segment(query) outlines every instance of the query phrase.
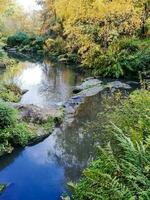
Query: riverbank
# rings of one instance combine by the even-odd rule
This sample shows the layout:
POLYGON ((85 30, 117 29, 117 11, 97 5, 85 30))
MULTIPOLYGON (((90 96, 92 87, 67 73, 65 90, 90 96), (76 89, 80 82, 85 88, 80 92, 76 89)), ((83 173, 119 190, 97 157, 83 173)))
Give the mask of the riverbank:
MULTIPOLYGON (((119 81, 116 81, 104 84, 103 82, 97 79, 90 77, 91 78, 86 78, 80 86, 77 86, 73 88, 73 92, 77 94, 73 96, 57 108, 41 108, 37 106, 33 105, 28 105, 17 103, 8 103, 9 106, 13 108, 12 109, 11 111, 15 112, 14 107, 18 113, 18 115, 17 119, 27 125, 24 125, 29 127, 28 132, 26 129, 26 132, 24 136, 23 135, 20 137, 26 137, 27 134, 27 136, 26 141, 22 143, 21 141, 17 144, 25 146, 23 145, 33 144, 41 141, 47 137, 49 136, 56 124, 56 125, 61 124, 72 123, 80 108, 80 105, 84 102, 87 97, 91 97, 96 95, 101 92, 108 89, 113 92, 118 89, 122 89, 129 90, 131 89, 131 86, 127 84, 123 83, 119 81)), ((12 152, 13 148, 13 147, 9 146, 11 147, 4 148, 3 153, 1 150, 1 155, 12 152)), ((10 108, 6 106, 6 111, 10 108)), ((3 106, 6 104, 2 104, 3 106)), ((15 131, 15 126, 14 129, 15 131)))
MULTIPOLYGON (((88 166, 90 161, 96 156, 95 147, 96 142, 92 129, 87 135, 82 131, 87 129, 87 120, 93 124, 98 111, 99 112, 103 110, 102 100, 105 95, 111 97, 111 90, 107 89, 108 90, 104 90, 96 95, 90 97, 86 97, 84 103, 81 103, 75 117, 74 116, 74 121, 70 123, 70 121, 64 126, 57 127, 53 133, 47 138, 43 141, 35 145, 29 146, 23 149, 14 151, 13 153, 4 158, 0 160, 0 167, 1 171, 0 176, 0 183, 9 183, 9 186, 6 190, 1 197, 5 199, 11 198, 12 196, 17 199, 24 199, 22 200, 33 198, 48 199, 50 195, 52 199, 59 199, 62 194, 67 192, 68 190, 66 186, 68 181, 75 181, 79 180, 82 171, 88 166), (28 193, 26 192, 27 190, 32 192, 28 193), (24 190, 24 186, 26 186, 26 190, 24 190), (23 170, 18 170, 21 168, 23 170)), ((101 144, 105 143, 107 135, 101 135, 101 144)), ((124 90, 126 97, 129 91, 124 90)), ((103 120, 99 124, 99 125, 103 125, 103 120)), ((82 84, 77 84, 78 87, 82 84)))
POLYGON ((146 167, 150 164, 149 148, 150 120, 149 122, 150 113, 147 108, 150 108, 150 91, 142 90, 137 90, 132 93, 127 100, 120 101, 122 102, 118 104, 111 102, 116 104, 98 116, 94 123, 90 123, 87 127, 88 132, 92 129, 96 130, 95 135, 97 142, 101 139, 101 134, 105 133, 106 135, 109 134, 109 141, 107 147, 103 147, 97 146, 98 150, 97 159, 90 164, 88 168, 84 170, 83 175, 79 183, 75 184, 68 184, 73 190, 73 199, 83 200, 86 199, 92 200, 94 199, 98 200, 103 199, 122 199, 137 198, 149 199, 150 194, 149 190, 150 186, 149 169, 146 167), (99 123, 102 117, 104 120, 104 124, 101 126, 99 123))
POLYGON ((63 36, 54 38, 44 36, 34 36, 34 37, 23 32, 20 32, 15 35, 8 38, 7 43, 5 47, 6 50, 12 53, 16 53, 22 55, 33 55, 31 56, 37 55, 40 57, 46 57, 58 62, 73 65, 78 65, 80 70, 92 72, 92 75, 106 77, 112 77, 117 78, 121 77, 136 78, 139 76, 139 72, 149 71, 149 61, 150 63, 149 50, 150 52, 149 45, 150 41, 149 37, 143 39, 138 37, 128 37, 117 39, 115 43, 116 44, 112 43, 106 48, 101 47, 101 45, 96 43, 91 43, 95 46, 91 47, 89 43, 89 48, 84 46, 84 41, 78 47, 74 44, 69 50, 66 46, 70 45, 70 40, 64 39, 63 36), (85 52, 81 49, 85 47, 85 52), (78 50, 75 51, 76 47, 78 50))
MULTIPOLYGON (((74 122, 76 118, 76 115, 81 114, 80 109, 82 104, 83 106, 85 101, 86 103, 86 98, 94 98, 96 95, 101 94, 108 91, 110 95, 114 94, 117 90, 132 90, 132 85, 136 86, 140 84, 137 82, 129 81, 131 82, 112 81, 104 82, 100 79, 96 79, 93 77, 88 77, 88 78, 81 80, 83 81, 79 84, 73 84, 71 87, 71 93, 74 92, 75 94, 70 96, 66 101, 59 103, 59 107, 64 107, 62 111, 63 111, 62 123, 60 127, 60 128, 65 129, 64 127, 69 126, 69 127, 73 126, 74 122)), ((15 103, 11 105, 16 108, 17 108, 22 115, 22 120, 26 119, 26 123, 31 125, 33 123, 35 126, 35 122, 41 122, 37 125, 42 126, 41 119, 45 118, 47 115, 46 113, 52 112, 47 106, 46 109, 41 108, 37 106, 18 103, 15 103)), ((34 144, 41 141, 41 136, 39 141, 39 139, 33 142, 34 144)), ((43 139, 51 134, 49 133, 44 135, 43 139)), ((31 91, 27 91, 24 95, 26 96, 31 91)), ((31 143, 31 137, 29 141, 25 146, 31 143)), ((119 101, 118 103, 114 100, 117 105, 118 107, 119 105, 119 101)), ((38 135, 34 135, 36 140, 38 135)), ((49 131, 49 127, 45 124, 46 125, 44 126, 48 128, 49 131)), ((106 119, 106 124, 102 124, 108 126, 107 125, 107 121, 106 119)), ((95 125, 95 121, 91 122, 95 125)), ((112 112, 108 112, 109 114, 112 112)), ((101 125, 101 123, 97 123, 101 125)), ((93 128, 92 123, 91 125, 93 128)), ((96 127, 98 127, 97 124, 96 127)), ((92 99, 91 102, 92 104, 92 99)), ((112 109, 112 104, 111 107, 112 109)))

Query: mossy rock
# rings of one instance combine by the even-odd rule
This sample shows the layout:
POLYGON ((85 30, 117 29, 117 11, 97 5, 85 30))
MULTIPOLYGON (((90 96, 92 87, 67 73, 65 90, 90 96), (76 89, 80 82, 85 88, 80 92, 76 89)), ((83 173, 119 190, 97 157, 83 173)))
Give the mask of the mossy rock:
POLYGON ((0 184, 0 193, 1 193, 6 189, 6 185, 4 184, 0 184))

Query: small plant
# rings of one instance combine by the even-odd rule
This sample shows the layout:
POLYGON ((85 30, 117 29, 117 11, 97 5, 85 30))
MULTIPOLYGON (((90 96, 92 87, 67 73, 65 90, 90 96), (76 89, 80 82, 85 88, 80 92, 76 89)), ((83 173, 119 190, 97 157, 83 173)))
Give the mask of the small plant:
POLYGON ((0 129, 4 129, 9 127, 15 125, 15 122, 16 124, 18 118, 18 114, 16 110, 12 108, 10 108, 7 104, 0 102, 0 129))
POLYGON ((22 146, 26 146, 31 138, 32 136, 32 132, 29 127, 26 123, 18 123, 20 124, 16 124, 14 128, 11 129, 11 136, 12 144, 16 146, 17 145, 22 146))
POLYGON ((24 122, 19 119, 19 114, 17 110, 8 106, 6 103, 2 102, 0 102, 0 156, 4 155, 6 153, 11 153, 16 146, 21 146, 23 147, 28 144, 31 138, 34 137, 35 131, 37 130, 32 129, 28 124, 24 122))
POLYGON ((46 122, 41 124, 41 125, 45 131, 50 133, 54 127, 54 119, 51 117, 50 116, 46 122))
POLYGON ((12 102, 19 102, 20 98, 21 98, 22 92, 20 88, 13 84, 5 84, 1 83, 0 88, 0 98, 5 101, 12 102))

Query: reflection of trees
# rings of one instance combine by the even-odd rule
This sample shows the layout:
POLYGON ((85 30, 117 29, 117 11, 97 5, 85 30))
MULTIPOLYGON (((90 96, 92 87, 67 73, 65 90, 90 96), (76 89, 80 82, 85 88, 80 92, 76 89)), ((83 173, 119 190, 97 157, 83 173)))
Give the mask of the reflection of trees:
POLYGON ((15 82, 17 76, 19 76, 23 70, 27 67, 27 63, 17 63, 12 66, 7 68, 1 76, 1 81, 7 82, 7 81, 11 82, 15 82))
POLYGON ((50 63, 49 61, 44 61, 42 67, 43 74, 45 78, 43 78, 42 83, 40 87, 40 94, 42 95, 44 94, 47 100, 48 101, 52 100, 53 101, 65 101, 71 94, 72 90, 72 86, 76 85, 82 77, 70 69, 66 67, 50 63))
POLYGON ((100 95, 95 96, 97 97, 87 99, 86 103, 81 106, 79 115, 75 121, 72 126, 66 127, 66 129, 65 130, 61 130, 57 133, 56 134, 55 149, 55 153, 50 151, 48 153, 48 157, 52 158, 53 157, 59 164, 64 166, 66 178, 69 180, 77 180, 82 170, 86 167, 88 163, 95 155, 95 139, 93 133, 88 131, 85 133, 86 128, 86 124, 84 123, 88 120, 93 120, 95 117, 98 111, 102 109, 100 101, 100 95))

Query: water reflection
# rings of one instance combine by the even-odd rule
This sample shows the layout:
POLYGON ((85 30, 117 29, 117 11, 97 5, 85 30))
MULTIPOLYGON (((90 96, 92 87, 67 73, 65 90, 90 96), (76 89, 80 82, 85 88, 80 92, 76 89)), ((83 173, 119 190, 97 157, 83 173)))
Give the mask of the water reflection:
MULTIPOLYGON (((26 147, 24 150, 18 151, 4 159, 0 159, 0 182, 6 183, 10 183, 10 187, 6 191, 0 198, 3 200, 50 200, 60 200, 61 194, 67 190, 66 185, 67 181, 76 181, 80 176, 82 170, 86 167, 88 163, 95 155, 94 143, 95 143, 92 133, 83 134, 83 130, 86 128, 85 121, 92 121, 95 117, 98 111, 102 110, 101 99, 101 95, 98 95, 93 98, 88 98, 85 103, 81 107, 77 116, 73 124, 65 128, 57 128, 54 133, 42 142, 31 147, 26 147)), ((14 70, 15 73, 10 73, 10 69, 3 74, 3 78, 8 78, 7 81, 11 81, 16 83, 23 89, 27 89, 30 91, 24 95, 22 99, 22 103, 31 103, 42 106, 50 106, 58 102, 66 100, 71 95, 72 87, 80 82, 82 77, 78 74, 66 68, 53 66, 46 62, 41 65, 26 62, 24 63, 20 63, 20 68, 14 70)), ((102 137, 100 142, 104 142, 102 137)))
POLYGON ((6 82, 12 82, 16 84, 24 90, 24 89, 29 91, 22 97, 21 102, 21 103, 26 104, 34 104, 38 106, 45 107, 55 105, 58 103, 63 102, 68 99, 71 95, 72 91, 72 86, 76 85, 80 82, 81 82, 82 77, 77 73, 76 73, 70 69, 67 68, 62 66, 55 66, 48 62, 49 61, 45 61, 41 64, 42 63, 32 63, 28 62, 20 63, 16 64, 16 66, 9 68, 1 75, 1 79, 6 82))
MULTIPOLYGON (((67 190, 66 185, 67 181, 77 181, 81 174, 82 170, 86 167, 89 162, 95 155, 94 142, 94 138, 92 137, 92 133, 84 134, 82 130, 86 128, 85 122, 88 120, 93 120, 96 115, 97 111, 101 110, 101 104, 100 102, 101 96, 97 95, 94 99, 90 98, 86 101, 85 105, 83 104, 77 117, 74 123, 70 126, 63 129, 58 127, 53 134, 48 138, 39 144, 31 147, 27 147, 19 153, 15 153, 5 160, 0 162, 1 169, 0 176, 0 182, 12 183, 11 185, 3 195, 0 199, 7 200, 17 200, 19 199, 24 200, 28 199, 29 200, 60 200, 60 195, 67 190)), ((104 142, 102 137, 102 142, 104 142)))

